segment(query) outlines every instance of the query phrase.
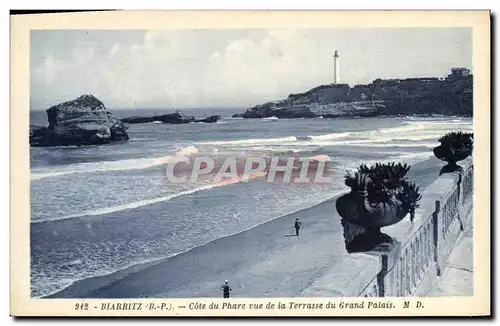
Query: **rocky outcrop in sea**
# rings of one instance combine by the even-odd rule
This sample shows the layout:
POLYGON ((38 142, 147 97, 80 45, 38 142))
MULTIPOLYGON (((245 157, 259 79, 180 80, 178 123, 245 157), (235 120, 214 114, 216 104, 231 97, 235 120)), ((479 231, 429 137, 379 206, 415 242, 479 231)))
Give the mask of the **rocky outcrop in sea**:
POLYGON ((55 146, 72 146, 106 144, 115 141, 120 141, 129 139, 127 132, 128 126, 120 120, 112 117, 111 113, 107 111, 103 103, 95 97, 91 95, 82 95, 76 99, 55 105, 46 110, 49 124, 48 127, 43 126, 31 125, 29 141, 31 146, 38 146, 42 147, 55 146))
POLYGON ((221 119, 220 115, 209 116, 209 117, 202 119, 197 119, 192 116, 187 116, 179 111, 175 111, 174 113, 165 114, 161 115, 149 116, 136 116, 124 118, 123 117, 122 121, 129 124, 136 124, 145 123, 160 122, 168 124, 182 124, 194 122, 212 123, 216 122, 221 119))

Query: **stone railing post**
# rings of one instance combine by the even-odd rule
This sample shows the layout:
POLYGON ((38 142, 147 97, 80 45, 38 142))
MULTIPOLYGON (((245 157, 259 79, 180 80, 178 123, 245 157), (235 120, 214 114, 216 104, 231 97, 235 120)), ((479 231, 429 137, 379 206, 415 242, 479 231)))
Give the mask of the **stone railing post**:
POLYGON ((380 297, 392 296, 396 296, 397 290, 398 285, 401 283, 397 280, 399 276, 394 270, 397 265, 402 263, 401 259, 402 251, 401 242, 395 242, 394 247, 391 251, 384 253, 380 255, 380 260, 381 266, 379 274, 377 275, 378 289, 379 290, 378 295, 380 297))
POLYGON ((388 256, 386 255, 382 255, 381 258, 381 270, 377 277, 377 281, 379 286, 379 291, 378 296, 383 298, 386 294, 386 289, 385 278, 387 274, 389 269, 388 262, 388 256))
POLYGON ((458 207, 457 212, 457 218, 460 224, 460 231, 464 231, 464 224, 461 218, 460 213, 462 210, 462 200, 463 194, 461 190, 462 181, 463 177, 461 173, 458 174, 457 189, 458 194, 457 203, 458 207))
POLYGON ((436 271, 438 276, 441 276, 441 271, 439 259, 439 234, 441 222, 440 224, 440 201, 436 199, 435 206, 435 210, 432 217, 433 219, 433 234, 434 256, 434 260, 436 264, 436 271))
POLYGON ((461 186, 462 194, 460 201, 461 215, 461 221, 465 228, 470 222, 470 213, 472 206, 473 180, 473 166, 471 163, 465 170, 462 177, 462 182, 461 186))

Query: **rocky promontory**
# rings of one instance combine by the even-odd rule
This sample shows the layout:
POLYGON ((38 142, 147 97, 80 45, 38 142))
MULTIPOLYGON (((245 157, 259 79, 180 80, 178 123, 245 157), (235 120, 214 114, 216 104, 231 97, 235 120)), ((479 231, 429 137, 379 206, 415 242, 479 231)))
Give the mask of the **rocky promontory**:
POLYGON ((160 122, 168 124, 182 124, 194 122, 212 123, 216 122, 221 119, 220 115, 209 116, 209 117, 202 119, 197 119, 192 116, 187 116, 179 111, 175 111, 174 113, 165 114, 161 115, 149 116, 136 116, 120 119, 124 122, 130 124, 136 124, 145 123, 160 122))
POLYGON ((426 78, 390 79, 376 79, 370 84, 351 87, 347 84, 337 84, 321 85, 303 93, 290 94, 286 99, 270 102, 247 109, 244 113, 232 115, 233 117, 254 118, 266 118, 270 117, 285 118, 308 118, 321 117, 326 118, 349 117, 396 116, 407 115, 449 115, 472 116, 472 108, 473 96, 472 92, 473 76, 468 74, 454 74, 452 69, 452 74, 445 78, 430 77, 426 78))
POLYGON ((91 145, 104 144, 115 141, 127 140, 129 137, 127 133, 128 126, 120 120, 113 118, 107 110, 102 102, 92 95, 83 95, 75 99, 56 105, 46 110, 49 124, 48 127, 42 126, 31 125, 29 141, 31 146, 38 146, 42 147, 55 146, 91 145))

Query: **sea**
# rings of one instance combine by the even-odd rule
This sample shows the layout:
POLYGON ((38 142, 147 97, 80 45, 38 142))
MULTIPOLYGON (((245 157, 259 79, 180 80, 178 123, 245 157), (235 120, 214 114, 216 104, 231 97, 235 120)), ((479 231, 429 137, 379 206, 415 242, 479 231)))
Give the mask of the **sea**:
MULTIPOLYGON (((223 116, 217 123, 193 123, 178 125, 156 123, 130 124, 129 141, 99 146, 30 148, 31 276, 31 297, 42 297, 58 292, 79 280, 106 275, 140 264, 174 256, 222 237, 238 233, 277 218, 318 204, 348 190, 344 183, 344 175, 362 163, 393 162, 413 164, 424 161, 433 156, 432 148, 439 146, 438 138, 451 131, 472 131, 472 118, 435 116, 431 117, 390 117, 323 119, 253 119, 231 118, 233 114, 243 110, 223 109, 189 109, 182 112, 202 118, 215 114, 223 116), (229 184, 211 183, 209 179, 201 183, 173 183, 166 178, 166 161, 174 155, 195 153, 212 155, 219 152, 259 155, 279 154, 308 156, 327 155, 332 159, 333 182, 309 187, 259 179, 229 184)), ((109 110, 118 118, 169 113, 173 110, 147 109, 123 110, 109 110)), ((30 124, 47 125, 46 112, 32 110, 30 116, 30 124)))

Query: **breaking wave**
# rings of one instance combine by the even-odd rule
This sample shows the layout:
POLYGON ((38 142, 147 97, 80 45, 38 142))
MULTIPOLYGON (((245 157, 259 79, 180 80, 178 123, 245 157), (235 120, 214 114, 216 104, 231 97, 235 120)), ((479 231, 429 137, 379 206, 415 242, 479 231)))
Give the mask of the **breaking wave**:
POLYGON ((212 184, 206 185, 193 189, 183 191, 173 194, 165 196, 154 198, 137 201, 119 205, 108 207, 85 211, 70 215, 55 218, 35 220, 31 221, 31 223, 38 223, 56 221, 82 217, 103 215, 126 210, 131 209, 137 208, 148 205, 166 201, 179 197, 186 195, 192 194, 197 192, 210 189, 221 186, 227 185, 227 183, 222 183, 218 184, 212 184))
POLYGON ((196 154, 200 151, 194 146, 186 146, 170 155, 167 155, 159 157, 149 158, 129 159, 114 161, 104 161, 88 163, 78 163, 60 167, 47 169, 43 168, 38 169, 31 173, 31 181, 39 180, 45 178, 54 177, 68 174, 109 171, 118 171, 139 169, 143 169, 167 163, 174 157, 179 156, 187 156, 196 154))

